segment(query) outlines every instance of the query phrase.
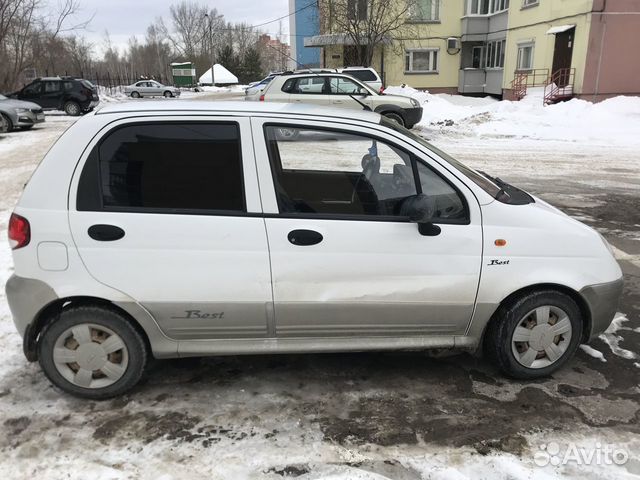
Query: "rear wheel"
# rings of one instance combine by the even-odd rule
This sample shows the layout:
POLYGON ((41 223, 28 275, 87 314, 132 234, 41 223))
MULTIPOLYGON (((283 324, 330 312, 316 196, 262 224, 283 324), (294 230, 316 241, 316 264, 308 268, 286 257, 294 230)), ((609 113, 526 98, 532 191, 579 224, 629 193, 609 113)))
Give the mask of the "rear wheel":
POLYGON ((136 91, 135 91, 131 93, 131 97, 134 98, 140 98, 140 93, 136 91))
POLYGON ((65 103, 64 108, 65 113, 70 116, 79 116, 82 112, 82 110, 80 106, 77 102, 73 101, 68 101, 70 102, 65 103))
POLYGON ((0 114, 3 117, 7 124, 7 132, 11 132, 13 129, 14 128, 13 123, 10 117, 9 117, 5 114, 0 114))
POLYGON ((40 337, 38 344, 39 362, 45 374, 53 384, 66 392, 79 397, 100 400, 123 394, 137 384, 143 373, 147 359, 147 351, 145 341, 128 319, 118 312, 105 307, 92 306, 74 307, 63 311, 58 319, 46 326, 40 337))
POLYGON ((388 112, 383 114, 385 117, 394 122, 404 127, 405 125, 404 119, 398 114, 393 112, 388 112))
POLYGON ((485 348, 487 353, 497 364, 502 371, 509 376, 521 379, 532 379, 546 376, 561 368, 575 352, 582 336, 583 324, 582 314, 576 302, 569 296, 553 290, 528 293, 499 308, 485 335, 485 348))

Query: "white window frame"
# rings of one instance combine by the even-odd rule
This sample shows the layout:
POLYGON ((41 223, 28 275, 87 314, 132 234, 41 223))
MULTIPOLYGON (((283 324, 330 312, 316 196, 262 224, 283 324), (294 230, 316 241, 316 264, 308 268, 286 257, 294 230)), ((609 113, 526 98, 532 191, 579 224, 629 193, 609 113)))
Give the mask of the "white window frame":
POLYGON ((524 8, 534 6, 539 4, 539 0, 522 0, 522 8, 524 8))
POLYGON ((423 17, 419 7, 417 4, 412 6, 410 13, 409 12, 410 21, 417 22, 439 22, 440 18, 441 0, 425 0, 431 2, 431 17, 427 18, 423 17))
POLYGON ((467 0, 467 16, 484 16, 490 14, 490 6, 491 0, 467 0), (472 10, 473 1, 477 1, 477 7, 475 11, 472 10), (481 7, 486 4, 487 13, 481 13, 484 9, 481 7))
POLYGON ((486 45, 485 57, 485 61, 484 61, 486 69, 503 69, 505 60, 506 39, 496 40, 488 41, 486 45))
POLYGON ((440 48, 424 48, 422 49, 409 49, 405 50, 405 73, 423 73, 427 74, 434 73, 439 73, 439 55, 440 48), (413 70, 413 54, 417 52, 418 53, 423 53, 427 52, 430 53, 429 64, 430 66, 430 70, 413 70), (407 58, 409 65, 407 70, 407 58))
POLYGON ((508 10, 509 6, 509 0, 491 0, 490 6, 489 9, 490 14, 499 13, 508 10))
POLYGON ((472 67, 470 68, 480 69, 484 68, 485 64, 485 59, 486 51, 485 47, 481 45, 477 45, 472 47, 472 54, 471 59, 472 59, 471 63, 472 67), (475 52, 476 49, 480 50, 479 63, 477 67, 473 65, 473 60, 475 56, 474 52, 475 52))
POLYGON ((518 44, 517 59, 517 71, 523 71, 532 70, 534 65, 535 42, 524 42, 518 44), (523 51, 527 48, 531 48, 530 65, 526 67, 522 65, 523 51))

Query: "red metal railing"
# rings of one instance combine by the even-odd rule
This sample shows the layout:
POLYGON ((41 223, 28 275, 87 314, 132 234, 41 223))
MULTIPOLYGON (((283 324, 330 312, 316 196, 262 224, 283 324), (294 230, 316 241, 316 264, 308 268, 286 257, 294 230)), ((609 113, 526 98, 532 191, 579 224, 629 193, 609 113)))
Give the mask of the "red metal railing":
POLYGON ((511 83, 511 87, 515 100, 521 100, 526 95, 528 87, 545 86, 549 76, 549 69, 532 69, 530 70, 516 70, 514 73, 514 78, 511 83))
POLYGON ((575 74, 575 68, 565 68, 555 71, 547 80, 545 86, 545 92, 543 101, 544 105, 549 105, 565 99, 572 98, 574 94, 575 74))

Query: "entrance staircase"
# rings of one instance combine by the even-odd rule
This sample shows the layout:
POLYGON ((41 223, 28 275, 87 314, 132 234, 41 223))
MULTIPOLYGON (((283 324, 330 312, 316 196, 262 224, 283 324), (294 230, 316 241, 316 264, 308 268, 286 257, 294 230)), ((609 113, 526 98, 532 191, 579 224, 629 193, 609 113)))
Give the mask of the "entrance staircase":
POLYGON ((531 87, 544 87, 544 96, 543 101, 544 105, 549 105, 570 99, 574 96, 575 68, 562 68, 549 75, 549 69, 536 69, 524 71, 515 71, 514 78, 511 83, 511 89, 514 100, 518 101, 525 97, 527 93, 527 89, 531 87))

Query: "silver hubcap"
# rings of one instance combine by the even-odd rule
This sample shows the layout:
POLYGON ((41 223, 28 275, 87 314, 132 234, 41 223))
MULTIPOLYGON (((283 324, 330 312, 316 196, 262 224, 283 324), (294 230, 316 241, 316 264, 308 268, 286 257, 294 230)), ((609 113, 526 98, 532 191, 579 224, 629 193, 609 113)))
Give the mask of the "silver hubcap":
POLYGON ((534 369, 543 368, 553 364, 561 358, 568 348, 571 340, 572 330, 571 322, 566 312, 555 306, 542 306, 533 310, 524 316, 515 329, 512 338, 512 352, 517 361, 523 366, 534 369))
POLYGON ((74 326, 63 332, 55 342, 53 357, 56 368, 63 377, 75 385, 85 388, 103 388, 115 383, 125 374, 128 364, 128 351, 121 337, 111 330, 100 325, 84 323, 74 326))

